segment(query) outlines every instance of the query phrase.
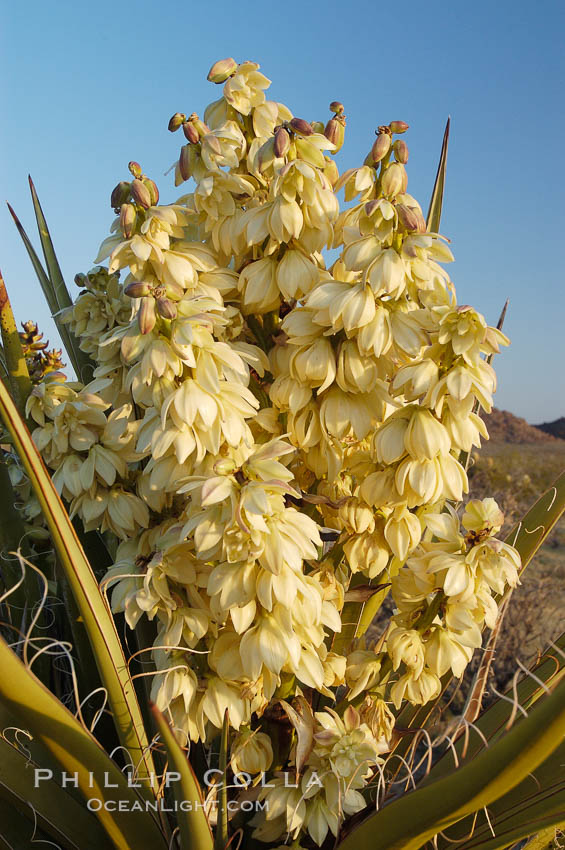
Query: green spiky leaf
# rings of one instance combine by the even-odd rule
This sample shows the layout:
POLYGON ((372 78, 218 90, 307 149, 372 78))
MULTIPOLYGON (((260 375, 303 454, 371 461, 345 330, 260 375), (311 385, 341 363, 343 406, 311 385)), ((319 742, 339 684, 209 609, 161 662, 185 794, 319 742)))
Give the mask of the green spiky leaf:
POLYGON ((448 117, 444 133, 438 168, 430 202, 427 218, 427 230, 433 233, 439 233, 441 220, 444 193, 450 126, 450 117, 448 117))
MULTIPOLYGON (((49 262, 56 279, 52 279, 50 275, 45 269, 32 244, 24 228, 12 207, 8 203, 8 207, 29 256, 47 302, 51 314, 73 368, 78 378, 85 383, 91 379, 95 363, 80 348, 77 340, 66 325, 61 321, 60 310, 72 303, 65 285, 58 281, 60 269, 46 224, 43 231, 40 226, 40 236, 45 256, 49 258, 49 262)), ((40 207, 34 211, 39 222, 44 220, 43 214, 40 207)), ((35 200, 37 196, 33 187, 32 196, 35 208, 35 200)))
POLYGON ((426 841, 468 815, 490 805, 520 783, 555 751, 565 735, 565 680, 561 680, 550 695, 543 698, 527 717, 519 720, 506 734, 476 757, 466 761, 455 771, 400 798, 365 820, 347 836, 341 844, 342 850, 419 850, 426 841))
POLYGON ((27 849, 30 845, 35 823, 42 835, 55 841, 63 848, 86 850, 111 850, 113 845, 103 827, 94 815, 54 779, 57 775, 53 770, 54 778, 35 782, 35 770, 53 769, 42 763, 31 761, 27 749, 29 742, 25 738, 18 748, 16 741, 21 741, 21 733, 17 737, 12 727, 14 743, 8 743, 5 738, 0 737, 0 800, 9 806, 2 819, 2 831, 6 834, 11 824, 20 838, 29 840, 29 844, 22 844, 27 849))
POLYGON ((66 575, 89 638, 103 684, 106 688, 116 727, 121 743, 129 752, 133 763, 139 765, 139 774, 144 777, 154 775, 155 771, 133 683, 113 618, 79 540, 40 455, 4 384, 0 381, 0 412, 37 497, 48 525, 53 542, 66 575))
POLYGON ((47 224, 32 178, 28 174, 28 178, 37 225, 47 270, 51 282, 56 303, 59 310, 72 304, 72 300, 66 286, 54 248, 47 224))
POLYGON ((203 807, 202 791, 186 754, 181 747, 167 721, 164 716, 156 706, 152 704, 151 709, 169 760, 169 768, 179 774, 180 780, 173 785, 175 797, 179 803, 183 801, 188 801, 192 803, 193 811, 184 811, 179 805, 178 816, 181 844, 181 850, 214 850, 214 844, 211 831, 203 807))
MULTIPOLYGON (((94 798, 104 801, 109 799, 126 800, 126 810, 118 811, 102 806, 95 814, 100 824, 115 846, 124 850, 146 846, 166 849, 166 842, 156 819, 144 810, 134 810, 133 805, 139 798, 117 765, 109 757, 96 740, 62 704, 20 661, 4 640, 0 638, 0 664, 3 674, 0 678, 0 701, 25 729, 40 740, 63 771, 76 777, 79 789, 86 800, 94 798)), ((18 794, 18 788, 23 778, 14 778, 13 793, 18 794)), ((72 814, 75 809, 70 803, 68 813, 72 814)), ((65 833, 64 819, 60 830, 65 833)))

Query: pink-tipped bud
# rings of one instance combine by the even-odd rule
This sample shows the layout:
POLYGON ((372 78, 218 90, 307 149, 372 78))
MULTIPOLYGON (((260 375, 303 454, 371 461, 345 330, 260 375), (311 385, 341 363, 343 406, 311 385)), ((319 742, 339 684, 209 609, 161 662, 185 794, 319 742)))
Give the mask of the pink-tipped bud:
POLYGON ((150 333, 156 325, 155 303, 155 299, 151 297, 146 297, 142 299, 140 308, 138 314, 138 320, 140 331, 143 335, 150 333))
POLYGON ((125 203, 121 205, 120 214, 120 228, 125 239, 130 239, 133 234, 137 217, 137 213, 135 207, 129 203, 125 203))
POLYGON ((274 153, 276 158, 285 157, 290 148, 290 137, 287 131, 282 127, 278 127, 274 135, 274 153))
POLYGON ((179 162, 179 169, 181 177, 185 181, 190 178, 192 173, 190 151, 190 145, 188 144, 181 147, 179 162))
POLYGON ((188 121, 193 124, 198 133, 200 138, 206 134, 210 133, 210 128, 199 117, 197 113, 194 112, 189 116, 188 121))
POLYGON ((136 178, 142 177, 142 170, 140 164, 135 161, 130 161, 128 164, 128 169, 132 175, 136 178))
POLYGON ((396 161, 403 164, 407 163, 409 157, 409 153, 407 144, 402 140, 396 140, 393 145, 393 148, 396 161))
POLYGON ((380 162, 389 152, 391 145, 391 138, 389 134, 384 132, 378 134, 376 139, 372 147, 371 154, 374 163, 380 162))
POLYGON ((313 131, 312 126, 308 122, 303 119, 297 118, 293 118, 289 123, 292 130, 302 136, 307 136, 312 135, 313 131))
POLYGON ((343 146, 345 134, 345 116, 338 116, 340 117, 335 117, 329 120, 324 130, 325 137, 336 146, 333 153, 337 153, 341 148, 343 146))
POLYGON ((402 164, 394 162, 387 167, 382 177, 381 184, 384 195, 395 196, 405 192, 407 187, 407 176, 405 168, 402 164))
POLYGON ((170 300, 166 297, 161 297, 156 299, 156 307, 158 312, 161 317, 166 319, 171 320, 175 318, 177 314, 177 308, 175 304, 170 300))
POLYGON ((208 81, 218 84, 225 82, 227 79, 235 73, 238 67, 238 63, 232 58, 227 58, 218 61, 212 66, 207 76, 208 81))
POLYGON ((170 132, 174 132, 178 130, 183 124, 186 120, 186 114, 177 112, 173 115, 169 121, 168 125, 168 129, 170 132))
POLYGON ((157 186, 154 181, 149 178, 144 178, 142 182, 149 192, 152 206, 157 205, 159 198, 159 191, 157 186))
POLYGON ((342 114, 344 111, 344 107, 342 103, 337 101, 334 101, 330 103, 329 107, 330 111, 334 112, 336 114, 342 114))
POLYGON ((147 210, 152 204, 150 191, 140 179, 136 178, 132 181, 131 188, 131 192, 134 200, 137 204, 147 210))
POLYGON ((391 132, 395 134, 401 134, 405 132, 409 129, 409 125, 403 121, 392 121, 389 125, 391 132))
POLYGON ((128 284, 124 287, 124 294, 132 298, 139 298, 151 295, 152 289, 151 284, 144 282, 135 281, 128 284))
POLYGON ((131 191, 131 183, 124 181, 122 181, 116 185, 111 194, 111 200, 110 198, 111 207, 116 210, 120 209, 121 205, 127 202, 129 199, 131 191))
POLYGON ((419 230, 420 223, 415 210, 403 204, 396 204, 396 208, 400 229, 409 232, 419 230))
POLYGON ((196 128, 192 122, 188 121, 183 124, 183 131, 185 136, 189 143, 196 144, 200 140, 199 134, 196 128))

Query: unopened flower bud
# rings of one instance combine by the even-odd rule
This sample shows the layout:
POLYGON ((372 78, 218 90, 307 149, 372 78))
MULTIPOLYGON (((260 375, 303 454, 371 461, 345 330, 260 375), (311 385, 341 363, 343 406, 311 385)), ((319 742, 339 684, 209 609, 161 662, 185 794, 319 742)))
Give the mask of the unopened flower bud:
POLYGON ((227 79, 235 73, 238 67, 238 63, 232 58, 227 58, 218 61, 212 66, 207 76, 208 81, 218 84, 225 82, 227 79))
POLYGON ((394 154, 395 154, 396 161, 403 164, 407 163, 409 157, 409 153, 408 148, 406 144, 403 140, 396 140, 393 145, 394 154))
POLYGON ((220 460, 216 461, 213 467, 214 471, 217 475, 229 475, 235 472, 237 466, 234 460, 230 458, 223 458, 220 460))
POLYGON ((129 199, 131 191, 131 183, 124 181, 120 181, 115 187, 112 192, 110 201, 111 203, 111 207, 117 210, 121 207, 122 204, 126 203, 129 199))
POLYGON ((128 165, 128 169, 135 178, 139 178, 142 174, 142 170, 140 164, 135 161, 130 161, 128 165))
POLYGON ((186 120, 186 115, 183 113, 178 113, 178 112, 173 115, 169 121, 168 125, 168 129, 170 132, 174 132, 178 130, 183 124, 186 120))
POLYGON ((137 204, 147 210, 152 205, 151 194, 148 188, 140 179, 137 178, 132 181, 131 187, 132 185, 131 191, 133 198, 137 204))
POLYGON ((132 298, 138 298, 150 295, 152 290, 151 284, 139 281, 135 281, 126 285, 124 289, 124 294, 132 298))
POLYGON ((396 209, 398 217, 398 220, 402 230, 407 231, 418 231, 420 227, 420 222, 415 210, 403 204, 396 204, 396 209))
POLYGON ((329 106, 329 109, 336 114, 342 114, 344 111, 344 107, 342 103, 337 101, 332 101, 329 106))
POLYGON ((382 189, 384 194, 394 196, 406 191, 407 181, 407 176, 406 171, 403 165, 395 162, 389 165, 382 176, 382 189))
POLYGON ((276 157, 283 157, 287 154, 290 147, 290 137, 287 131, 283 127, 279 127, 275 132, 274 139, 274 152, 276 157))
POLYGON ((389 134, 385 132, 378 134, 371 151, 372 158, 374 163, 380 162, 386 155, 389 151, 391 146, 391 138, 389 134))
POLYGON ((148 178, 144 178, 142 182, 149 192, 151 199, 151 205, 153 206, 157 204, 159 200, 159 191, 157 186, 154 181, 148 178))
POLYGON ((132 237, 137 217, 137 213, 133 204, 125 203, 121 205, 120 214, 120 227, 125 239, 129 239, 132 237))
POLYGON ((156 323, 155 306, 155 300, 151 297, 146 297, 142 299, 140 309, 138 313, 138 320, 140 331, 143 335, 150 333, 153 329, 156 323))
POLYGON ((312 129, 314 133, 324 134, 325 124, 322 122, 316 121, 312 121, 311 124, 312 129))
POLYGON ((210 133, 210 128, 199 118, 198 114, 194 112, 189 117, 188 121, 193 124, 198 133, 200 138, 206 134, 210 133))
POLYGON ((188 144, 181 147, 179 162, 179 168, 181 176, 183 180, 187 180, 191 177, 192 171, 190 159, 190 145, 188 144))
POLYGON ((343 145, 345 130, 345 120, 341 115, 339 118, 335 117, 329 120, 324 130, 325 137, 336 146, 334 153, 337 153, 343 145))
POLYGON ((303 119, 297 118, 293 118, 289 123, 291 128, 300 135, 304 136, 308 136, 313 134, 313 130, 311 125, 303 119))
POLYGON ((389 125, 391 132, 395 134, 400 134, 406 132, 407 129, 409 129, 409 125, 403 121, 392 121, 389 125))
POLYGON ((175 318, 177 314, 177 307, 169 298, 165 297, 160 297, 156 299, 156 306, 157 310, 161 317, 166 319, 171 320, 175 318))
POLYGON ((199 141, 200 138, 197 130, 193 123, 188 121, 183 124, 183 131, 186 138, 190 143, 195 144, 199 141))
MULTIPOLYGON (((86 288, 88 285, 88 276, 83 273, 77 273, 74 278, 74 281, 77 286, 81 288, 86 288)), ((27 322, 22 325, 27 332, 29 332, 26 326, 31 323, 27 322)))

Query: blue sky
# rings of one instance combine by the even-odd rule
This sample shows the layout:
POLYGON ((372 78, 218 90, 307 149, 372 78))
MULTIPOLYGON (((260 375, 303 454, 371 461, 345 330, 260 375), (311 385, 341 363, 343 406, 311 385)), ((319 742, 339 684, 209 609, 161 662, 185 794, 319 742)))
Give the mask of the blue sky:
MULTIPOLYGON (((337 159, 340 170, 362 163, 378 125, 398 118, 412 125, 404 137, 410 147, 409 190, 427 207, 446 117, 452 115, 452 131, 442 231, 451 239, 456 262, 449 270, 457 286, 459 303, 472 303, 493 325, 507 296, 512 300, 505 328, 513 345, 495 360, 500 383, 496 404, 536 423, 565 415, 565 285, 562 256, 564 241, 564 66, 565 4, 559 0, 525 4, 505 1, 405 2, 385 5, 357 0, 337 3, 215 2, 67 2, 45 3, 37 1, 5 6, 1 42, 3 60, 0 176, 1 196, 11 202, 30 233, 33 229, 33 214, 27 186, 28 171, 34 178, 69 287, 76 271, 88 271, 113 218, 108 195, 118 180, 127 178, 127 161, 135 158, 158 183, 164 203, 180 194, 163 174, 178 154, 179 138, 166 132, 167 119, 177 110, 202 114, 207 103, 219 96, 219 90, 205 80, 210 65, 219 58, 254 59, 273 82, 269 97, 285 102, 298 117, 327 121, 329 101, 343 101, 348 119, 346 143, 337 159)), ((18 319, 36 318, 54 342, 55 334, 37 282, 6 208, 0 210, 0 262, 18 319)))

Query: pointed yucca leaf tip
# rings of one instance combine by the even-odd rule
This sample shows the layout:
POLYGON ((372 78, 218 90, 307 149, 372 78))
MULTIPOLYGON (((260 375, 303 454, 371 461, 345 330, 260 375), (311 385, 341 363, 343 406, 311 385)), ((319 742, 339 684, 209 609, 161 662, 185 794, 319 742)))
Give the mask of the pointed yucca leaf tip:
POLYGON ((446 169, 451 118, 448 116, 444 133, 439 162, 433 189, 426 221, 428 231, 436 233, 439 232, 441 217, 445 184, 446 169))
POLYGON ((18 227, 22 227, 21 223, 18 217, 10 203, 6 201, 7 206, 12 217, 14 221, 18 227))
POLYGON ((499 318, 497 325, 497 330, 502 330, 506 316, 510 301, 511 299, 507 298, 504 305, 499 318))
POLYGON ((28 174, 28 181, 30 189, 32 196, 38 197, 37 195, 37 191, 32 177, 31 174, 28 174))

